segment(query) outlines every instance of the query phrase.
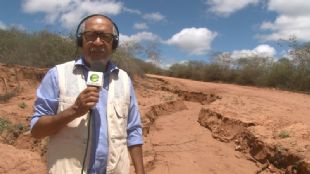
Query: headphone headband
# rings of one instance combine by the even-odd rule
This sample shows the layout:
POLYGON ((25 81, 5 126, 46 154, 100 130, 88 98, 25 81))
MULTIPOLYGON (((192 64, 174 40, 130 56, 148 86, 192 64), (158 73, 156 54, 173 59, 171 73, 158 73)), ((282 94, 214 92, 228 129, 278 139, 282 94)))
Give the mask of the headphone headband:
POLYGON ((100 16, 105 18, 109 20, 113 25, 116 31, 116 35, 117 34, 114 38, 113 36, 112 49, 114 50, 118 47, 119 39, 119 31, 117 26, 113 21, 112 19, 107 16, 100 14, 93 14, 88 16, 87 16, 82 19, 78 25, 76 31, 76 42, 78 47, 82 47, 83 45, 83 41, 82 34, 80 32, 80 28, 83 23, 88 19, 95 16, 100 16))

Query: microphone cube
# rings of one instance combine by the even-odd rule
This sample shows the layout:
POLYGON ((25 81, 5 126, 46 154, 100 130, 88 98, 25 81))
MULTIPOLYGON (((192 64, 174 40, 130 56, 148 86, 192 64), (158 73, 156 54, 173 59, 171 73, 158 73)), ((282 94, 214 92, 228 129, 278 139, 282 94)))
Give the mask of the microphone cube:
POLYGON ((87 81, 87 85, 92 86, 102 87, 103 85, 103 73, 101 72, 89 71, 88 74, 87 81))

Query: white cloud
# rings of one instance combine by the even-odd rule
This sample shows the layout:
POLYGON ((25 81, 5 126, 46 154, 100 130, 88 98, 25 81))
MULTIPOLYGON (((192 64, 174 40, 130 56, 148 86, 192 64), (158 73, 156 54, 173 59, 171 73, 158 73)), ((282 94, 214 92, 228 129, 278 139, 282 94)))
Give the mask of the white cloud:
POLYGON ((134 29, 141 30, 148 29, 148 27, 146 23, 135 23, 133 27, 134 29))
POLYGON ((233 59, 245 58, 258 57, 268 58, 269 57, 274 57, 276 53, 276 50, 272 47, 268 45, 264 44, 258 46, 252 50, 236 50, 232 52, 230 57, 233 59))
POLYGON ((264 40, 271 40, 275 41, 281 39, 288 39, 294 35, 298 40, 306 41, 310 41, 310 0, 301 0, 287 1, 283 4, 283 0, 269 0, 268 6, 268 10, 273 11, 279 14, 274 21, 266 21, 261 24, 261 29, 271 32, 268 34, 262 34, 257 36, 264 40))
POLYGON ((190 61, 188 60, 182 60, 176 63, 181 64, 185 64, 183 65, 189 64, 190 61))
POLYGON ((15 23, 7 25, 8 24, 6 24, 1 21, 0 22, 0 29, 5 30, 10 29, 8 28, 13 28, 17 29, 21 31, 26 31, 25 27, 23 25, 19 24, 13 24, 15 23))
POLYGON ((122 9, 122 4, 118 2, 108 1, 83 1, 84 2, 80 3, 80 6, 78 7, 86 13, 99 13, 112 15, 116 15, 120 13, 122 9))
POLYGON ((258 0, 206 0, 206 4, 210 6, 210 7, 209 11, 221 16, 228 16, 233 13, 246 7, 249 5, 254 5, 258 3, 260 1, 258 0))
POLYGON ((143 15, 143 18, 150 21, 155 21, 156 22, 161 21, 165 19, 165 16, 164 16, 158 12, 154 13, 150 13, 143 15))
POLYGON ((49 23, 60 22, 62 26, 68 29, 74 29, 83 16, 84 17, 90 14, 98 13, 108 15, 116 15, 120 13, 122 9, 123 4, 119 2, 105 0, 99 1, 95 1, 73 0, 56 0, 52 1, 32 0, 24 0, 22 6, 24 12, 29 13, 35 13, 40 12, 45 13, 45 21, 43 22, 49 23))
POLYGON ((56 12, 68 6, 70 2, 70 0, 55 0, 51 1, 33 0, 23 0, 23 2, 22 7, 25 12, 32 13, 40 12, 49 13, 53 13, 56 9, 56 12))
POLYGON ((180 48, 184 51, 192 55, 203 55, 208 53, 208 52, 211 48, 211 44, 213 40, 217 35, 217 33, 211 31, 207 28, 196 28, 192 27, 194 28, 187 28, 183 29, 178 33, 174 34, 170 39, 165 42, 170 45, 174 45, 180 48))
MULTIPOLYGON (((164 59, 160 60, 160 65, 159 63, 160 68, 168 70, 171 66, 177 64, 186 65, 191 61, 189 60, 178 60, 175 58, 162 58, 164 59)), ((149 62, 151 62, 150 60, 149 62)))
POLYGON ((7 29, 7 25, 1 21, 0 22, 0 29, 6 30, 7 29))
POLYGON ((137 33, 133 35, 129 36, 121 34, 120 35, 120 40, 121 44, 125 42, 134 42, 138 43, 136 42, 147 41, 159 41, 161 40, 160 37, 150 32, 140 32, 138 33, 137 33))
POLYGON ((123 7, 123 10, 126 12, 134 14, 140 15, 143 13, 141 11, 134 9, 130 9, 126 7, 123 7))
POLYGON ((21 24, 12 24, 9 26, 17 29, 21 31, 26 31, 26 28, 21 24))
POLYGON ((290 53, 294 50, 290 48, 291 49, 281 51, 281 55, 280 53, 281 57, 282 58, 286 58, 290 60, 293 60, 294 58, 292 54, 290 53))
MULTIPOLYGON (((163 69, 167 70, 175 63, 172 63, 168 58, 164 58, 162 59, 158 60, 160 61, 155 61, 151 59, 148 59, 144 60, 144 62, 153 64, 154 65, 163 69)), ((174 62, 176 62, 175 60, 174 62)))
POLYGON ((286 1, 285 2, 282 0, 269 0, 268 7, 269 10, 271 11, 275 11, 281 14, 285 14, 291 16, 295 16, 306 15, 306 14, 310 15, 310 1, 306 0, 302 0, 286 1))

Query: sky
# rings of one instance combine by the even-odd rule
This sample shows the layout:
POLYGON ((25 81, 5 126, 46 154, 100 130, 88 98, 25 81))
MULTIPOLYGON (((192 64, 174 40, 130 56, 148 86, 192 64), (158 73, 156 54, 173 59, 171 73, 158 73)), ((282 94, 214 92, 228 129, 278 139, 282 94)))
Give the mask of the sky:
POLYGON ((231 58, 236 59, 244 57, 256 57, 254 56, 280 58, 287 55, 288 48, 281 45, 281 40, 286 40, 294 36, 299 42, 309 42, 310 38, 310 0, 195 0, 127 0, 129 1, 109 0, 11 0, 9 1, 0 1, 0 29, 8 29, 15 27, 28 32, 34 32, 45 30, 66 36, 70 33, 74 33, 78 24, 82 18, 90 14, 99 13, 109 16, 117 25, 120 31, 120 43, 135 42, 142 44, 149 41, 156 43, 160 51, 161 66, 166 67, 172 64, 192 60, 198 60, 209 61, 215 53, 229 54, 231 58))

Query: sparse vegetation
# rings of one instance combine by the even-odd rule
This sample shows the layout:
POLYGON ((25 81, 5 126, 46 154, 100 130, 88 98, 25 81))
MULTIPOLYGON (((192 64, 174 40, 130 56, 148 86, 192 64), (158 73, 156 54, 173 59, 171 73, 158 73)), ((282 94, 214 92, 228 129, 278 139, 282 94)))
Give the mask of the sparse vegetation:
POLYGON ((9 120, 3 119, 5 118, 0 117, 0 136, 4 137, 3 138, 3 143, 9 144, 13 144, 20 135, 21 134, 24 132, 29 130, 29 128, 20 123, 16 124, 12 124, 9 120))
MULTIPOLYGON (((190 79, 204 81, 235 83, 245 85, 263 86, 295 91, 310 92, 310 43, 299 44, 295 39, 288 41, 291 50, 289 58, 284 57, 277 60, 273 58, 253 57, 246 58, 232 59, 228 53, 215 55, 210 62, 198 61, 191 61, 184 63, 174 64, 167 70, 159 68, 160 52, 156 43, 143 43, 143 45, 135 43, 122 44, 113 55, 113 61, 120 67, 127 71, 132 76, 136 74, 141 75, 145 73, 150 73, 190 79), (142 61, 138 56, 147 57, 151 62, 142 61)), ((0 63, 16 64, 40 67, 50 67, 59 63, 74 59, 78 54, 79 50, 75 46, 75 37, 64 37, 44 31, 33 33, 26 33, 13 28, 9 30, 0 30, 0 63)))
MULTIPOLYGON (((7 30, 0 29, 0 37, 2 38, 0 41, 0 63, 14 64, 37 67, 51 67, 57 64, 75 59, 79 54, 81 50, 78 49, 75 44, 75 38, 71 36, 69 37, 64 37, 47 31, 43 31, 32 33, 27 33, 14 28, 7 30)), ((133 43, 128 44, 130 45, 120 46, 113 55, 112 61, 125 70, 131 75, 137 74, 142 75, 146 72, 151 72, 156 73, 162 70, 154 65, 155 64, 145 62, 139 59, 137 59, 136 54, 151 56, 152 60, 157 60, 157 56, 155 46, 144 46, 133 43)))
POLYGON ((11 123, 7 120, 1 117, 0 118, 0 134, 5 130, 9 128, 11 123))
POLYGON ((290 137, 289 132, 285 130, 284 130, 280 131, 280 132, 278 136, 283 139, 283 138, 287 138, 290 137))
POLYGON ((286 90, 310 92, 310 44, 303 44, 303 45, 294 47, 293 51, 291 53, 292 59, 284 58, 277 60, 273 58, 254 57, 235 59, 231 59, 228 54, 227 56, 219 55, 214 57, 213 61, 209 62, 199 61, 190 61, 185 63, 172 65, 166 74, 174 77, 185 78, 203 81, 234 83, 245 85, 272 87, 286 90))
POLYGON ((22 102, 17 105, 22 109, 24 109, 28 106, 27 105, 23 100, 22 102))
POLYGON ((112 55, 112 61, 127 72, 128 72, 130 76, 138 75, 143 76, 144 72, 145 73, 164 74, 164 70, 163 70, 154 64, 159 61, 159 54, 158 49, 154 43, 150 43, 145 46, 135 43, 126 43, 124 44, 119 46, 119 47, 116 52, 112 55), (137 58, 137 55, 143 55, 145 56, 155 63, 147 62, 137 58))
POLYGON ((49 67, 62 62, 66 60, 70 60, 74 59, 75 49, 76 51, 74 40, 70 38, 63 37, 46 31, 42 31, 33 33, 27 33, 14 28, 8 30, 0 30, 0 34, 1 38, 0 43, 0 62, 10 64, 17 64, 29 66, 40 67, 49 67))

